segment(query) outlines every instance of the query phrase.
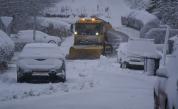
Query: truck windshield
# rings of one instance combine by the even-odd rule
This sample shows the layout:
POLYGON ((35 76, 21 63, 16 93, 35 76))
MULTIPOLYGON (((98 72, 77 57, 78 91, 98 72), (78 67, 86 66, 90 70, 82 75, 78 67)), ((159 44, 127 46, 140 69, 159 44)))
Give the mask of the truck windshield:
POLYGON ((102 29, 102 28, 101 24, 90 24, 86 23, 88 24, 76 24, 76 28, 75 26, 76 32, 80 35, 96 35, 96 33, 101 33, 102 29))

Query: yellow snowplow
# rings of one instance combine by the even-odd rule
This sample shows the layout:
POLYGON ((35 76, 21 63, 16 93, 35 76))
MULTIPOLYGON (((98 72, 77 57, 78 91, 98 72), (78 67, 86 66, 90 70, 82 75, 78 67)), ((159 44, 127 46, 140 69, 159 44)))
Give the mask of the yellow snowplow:
POLYGON ((70 49, 69 54, 67 57, 67 58, 72 59, 90 59, 101 58, 99 57, 103 54, 104 55, 112 53, 112 46, 109 44, 108 43, 106 33, 107 30, 112 29, 112 27, 109 23, 104 21, 104 20, 96 18, 82 18, 78 20, 71 28, 74 34, 74 44, 70 49))

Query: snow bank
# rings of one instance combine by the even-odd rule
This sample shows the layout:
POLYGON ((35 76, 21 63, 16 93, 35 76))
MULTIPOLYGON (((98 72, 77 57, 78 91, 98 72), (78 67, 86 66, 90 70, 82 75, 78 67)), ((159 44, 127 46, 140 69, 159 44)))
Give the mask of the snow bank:
POLYGON ((1 30, 0 31, 0 63, 6 62, 4 63, 6 63, 10 60, 11 60, 12 57, 14 52, 14 43, 9 37, 6 33, 1 30))

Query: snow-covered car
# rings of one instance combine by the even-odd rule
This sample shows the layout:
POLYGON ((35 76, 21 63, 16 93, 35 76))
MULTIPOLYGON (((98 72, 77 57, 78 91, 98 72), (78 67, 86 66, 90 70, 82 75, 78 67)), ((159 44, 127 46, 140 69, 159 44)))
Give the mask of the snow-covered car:
POLYGON ((7 64, 11 59, 14 53, 14 43, 9 37, 6 33, 0 30, 0 69, 2 69, 7 68, 7 64))
POLYGON ((33 76, 49 76, 49 77, 51 80, 52 81, 58 78, 63 82, 66 80, 66 72, 64 56, 65 55, 61 54, 59 47, 55 44, 41 43, 32 43, 26 45, 19 56, 17 62, 17 82, 23 82, 33 76))
POLYGON ((121 65, 121 68, 131 68, 129 67, 134 68, 143 69, 144 67, 144 57, 150 56, 157 55, 156 48, 154 45, 153 40, 141 39, 132 39, 130 40, 126 43, 121 43, 119 48, 118 49, 118 58, 117 56, 118 61, 121 65))
POLYGON ((21 42, 31 43, 31 42, 38 42, 42 43, 40 42, 47 43, 54 43, 58 45, 62 44, 61 43, 61 39, 59 37, 55 36, 51 36, 47 34, 40 31, 36 31, 36 34, 35 41, 34 41, 33 36, 33 30, 22 30, 21 32, 20 30, 16 36, 16 41, 21 42))
MULTIPOLYGON (((156 73, 157 77, 157 79, 156 83, 154 87, 154 97, 155 109, 178 109, 178 65, 178 50, 177 50, 172 53, 174 54, 168 55, 167 56, 167 61, 165 65, 158 69, 156 73)), ((178 47, 178 46, 176 47, 177 49, 178 47)))

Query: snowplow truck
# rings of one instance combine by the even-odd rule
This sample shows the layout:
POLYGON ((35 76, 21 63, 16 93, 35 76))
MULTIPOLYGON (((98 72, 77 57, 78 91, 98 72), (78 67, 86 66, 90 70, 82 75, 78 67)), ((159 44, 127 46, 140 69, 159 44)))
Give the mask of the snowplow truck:
POLYGON ((71 26, 71 28, 74 34, 74 44, 70 49, 68 57, 70 59, 93 59, 100 58, 101 55, 105 55, 113 53, 112 52, 112 45, 108 43, 107 31, 111 29, 112 29, 112 27, 110 23, 104 21, 104 20, 97 18, 80 18, 76 23, 71 26))

